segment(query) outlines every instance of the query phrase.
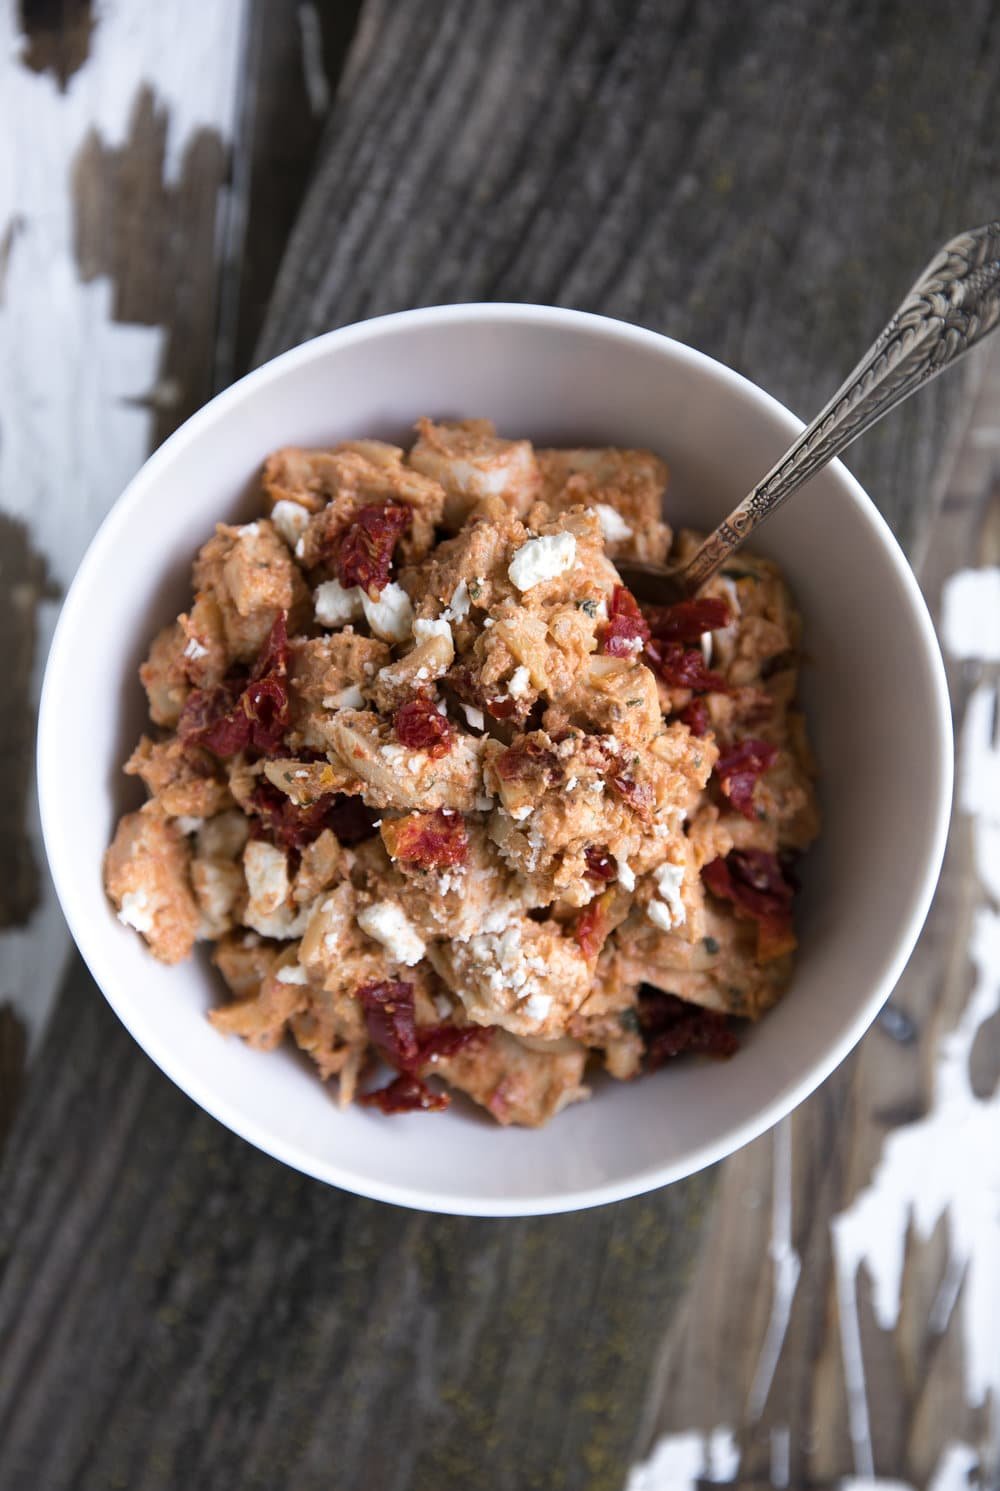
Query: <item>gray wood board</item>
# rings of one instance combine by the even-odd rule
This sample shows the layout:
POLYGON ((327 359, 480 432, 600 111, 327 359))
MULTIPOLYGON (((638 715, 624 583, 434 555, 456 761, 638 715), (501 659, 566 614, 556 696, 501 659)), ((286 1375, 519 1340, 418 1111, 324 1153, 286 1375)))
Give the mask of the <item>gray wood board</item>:
MULTIPOLYGON (((646 1386, 670 1336, 713 1185, 710 1174, 618 1207, 560 1218, 494 1223, 412 1215, 325 1189, 260 1156, 192 1107, 132 1044, 80 967, 74 964, 7 1150, 0 1224, 0 1483, 5 1487, 276 1487, 620 1487, 637 1444, 646 1386)), ((679 336, 739 367, 806 415, 832 389, 941 238, 995 213, 1000 18, 987 2, 963 7, 961 21, 940 5, 715 4, 367 2, 310 196, 285 259, 260 355, 337 324, 404 305, 473 298, 548 300, 618 314, 679 336)), ((936 385, 859 447, 856 467, 913 552, 928 527, 940 458, 957 426, 970 371, 936 385)))

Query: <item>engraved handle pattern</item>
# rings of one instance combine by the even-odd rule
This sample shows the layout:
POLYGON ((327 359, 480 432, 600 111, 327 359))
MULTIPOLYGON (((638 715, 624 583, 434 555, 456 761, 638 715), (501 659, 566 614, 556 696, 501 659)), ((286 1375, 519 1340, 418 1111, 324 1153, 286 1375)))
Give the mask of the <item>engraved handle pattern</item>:
POLYGON ((705 582, 743 540, 801 485, 919 387, 964 355, 1000 323, 1000 220, 955 237, 943 247, 923 273, 866 355, 816 418, 766 476, 704 542, 676 577, 689 595, 705 582))

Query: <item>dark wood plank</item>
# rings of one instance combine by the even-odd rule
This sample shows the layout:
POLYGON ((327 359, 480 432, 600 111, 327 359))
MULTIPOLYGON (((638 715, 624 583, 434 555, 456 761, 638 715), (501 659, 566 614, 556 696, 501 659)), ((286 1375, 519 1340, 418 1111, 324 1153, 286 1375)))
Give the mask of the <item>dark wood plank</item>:
MULTIPOLYGON (((619 1207, 563 1218, 497 1223, 414 1216, 328 1191, 265 1160, 195 1110, 135 1049, 79 967, 71 974, 9 1148, 0 1236, 0 1335, 7 1341, 0 1384, 0 1484, 22 1487, 337 1487, 618 1487, 649 1422, 643 1395, 663 1357, 712 1188, 711 1174, 619 1207)), ((967 6, 959 28, 933 4, 778 3, 750 8, 636 0, 534 0, 501 9, 486 0, 427 0, 418 7, 368 0, 315 181, 279 280, 260 355, 357 316, 408 304, 501 297, 583 304, 668 330, 729 360, 808 413, 848 367, 938 240, 994 210, 986 195, 996 163, 1000 22, 986 0, 967 6)), ((911 546, 926 528, 939 444, 956 420, 969 372, 937 385, 858 452, 858 467, 911 546)), ((845 1096, 833 1088, 816 1142, 841 1122, 845 1096)))

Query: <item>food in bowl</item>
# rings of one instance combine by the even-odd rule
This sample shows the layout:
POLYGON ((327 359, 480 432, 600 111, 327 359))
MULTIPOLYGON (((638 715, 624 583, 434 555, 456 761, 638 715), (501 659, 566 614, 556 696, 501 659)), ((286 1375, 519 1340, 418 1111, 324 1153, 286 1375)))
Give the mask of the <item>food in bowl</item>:
POLYGON ((662 515, 668 470, 651 452, 619 449, 547 450, 497 435, 488 421, 421 422, 411 451, 365 439, 322 450, 282 449, 266 460, 261 481, 265 516, 238 526, 220 524, 194 560, 192 607, 158 635, 141 670, 153 725, 124 768, 144 781, 149 801, 121 820, 105 861, 105 885, 122 921, 140 932, 157 958, 176 963, 205 939, 232 998, 209 1014, 217 1029, 268 1049, 290 1036, 340 1093, 390 1113, 446 1108, 451 1087, 467 1094, 502 1123, 538 1125, 585 1095, 588 1064, 624 1081, 687 1053, 732 1054, 741 1021, 758 1019, 789 986, 793 951, 794 860, 818 832, 810 753, 796 697, 800 620, 776 565, 741 554, 693 602, 642 608, 622 583, 615 558, 682 559, 699 540, 687 531, 674 538, 662 515))

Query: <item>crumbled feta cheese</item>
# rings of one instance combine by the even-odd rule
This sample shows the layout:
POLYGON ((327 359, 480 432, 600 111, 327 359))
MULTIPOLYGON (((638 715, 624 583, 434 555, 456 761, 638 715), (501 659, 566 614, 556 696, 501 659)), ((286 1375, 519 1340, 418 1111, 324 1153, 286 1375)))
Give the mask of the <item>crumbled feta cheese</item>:
POLYGON ((301 504, 283 498, 275 504, 270 517, 279 534, 289 547, 294 549, 304 532, 310 520, 310 514, 301 504))
POLYGON ((276 974, 277 981, 284 984, 293 985, 306 985, 308 981, 308 975, 305 969, 299 964, 292 964, 279 969, 276 974))
POLYGON ((670 931, 686 922, 686 909, 681 898, 680 891, 684 878, 684 867, 667 861, 657 869, 654 875, 658 899, 651 900, 647 907, 647 915, 650 921, 663 930, 670 931))
POLYGON ((358 914, 357 921, 362 930, 385 947, 392 960, 406 966, 413 966, 421 960, 425 952, 425 944, 401 908, 393 902, 379 902, 367 907, 358 914))
POLYGON ((433 1000, 438 1017, 441 1021, 446 1021, 450 1019, 454 1011, 451 999, 446 995, 442 993, 437 993, 433 995, 433 1000))
POLYGON ((407 753, 404 747, 397 743, 390 741, 379 747, 379 754, 392 768, 401 768, 407 763, 407 753))
POLYGON ((244 868, 251 902, 265 914, 273 912, 284 904, 289 894, 288 864, 286 854, 281 850, 263 840, 250 840, 244 852, 244 868))
POLYGON ((450 621, 462 621, 468 616, 470 608, 470 597, 467 583, 464 579, 459 582, 454 591, 445 614, 446 619, 450 621))
POLYGON ((315 619, 319 624, 329 627, 335 627, 361 618, 364 613, 361 590, 356 586, 346 590, 337 579, 333 579, 318 586, 313 594, 315 619))
POLYGON ((495 622, 494 618, 490 617, 485 617, 482 624, 484 628, 489 628, 494 626, 495 622))
POLYGON ((247 537, 254 538, 260 535, 260 524, 255 521, 250 523, 242 525, 237 529, 242 537, 247 537))
POLYGON ((530 690, 531 684, 529 670, 522 665, 517 667, 508 684, 508 692, 512 698, 523 698, 530 690))
POLYGON ((298 539, 295 544, 294 551, 295 557, 301 561, 305 556, 305 547, 304 536, 298 539))
POLYGON ((614 507, 603 503, 597 503, 595 509, 604 539, 610 542, 624 541, 632 537, 633 531, 614 507))
POLYGON ((608 609, 606 597, 601 597, 598 603, 595 615, 595 619, 602 621, 608 621, 608 609))
POLYGON ((207 656, 209 650, 196 637, 192 636, 188 641, 184 649, 184 656, 192 660, 197 660, 207 656))
POLYGON ((508 568, 508 575, 513 584, 523 593, 540 583, 552 580, 572 568, 576 561, 576 538, 570 533, 562 533, 531 539, 517 550, 508 568))
POLYGON ((393 581, 384 587, 377 601, 372 601, 365 591, 360 592, 364 614, 372 631, 382 640, 390 643, 401 642, 411 635, 413 628, 413 610, 409 595, 393 581))
POLYGON ((364 698, 360 689, 357 685, 349 685, 336 695, 326 696, 322 699, 322 706, 326 709, 335 710, 342 709, 362 709, 364 705, 364 698))
POLYGON ((618 883, 624 891, 629 892, 634 890, 636 882, 635 875, 628 862, 627 858, 616 856, 616 860, 618 872, 618 883))
POLYGON ((550 1011, 554 996, 540 992, 535 992, 528 996, 523 1005, 523 1011, 528 1017, 541 1023, 545 1020, 550 1011))
POLYGON ((435 702, 435 709, 440 715, 447 716, 447 706, 445 700, 439 700, 435 702))
POLYGON ((571 775, 566 782, 564 789, 567 792, 571 792, 579 785, 579 778, 575 775, 571 775))
POLYGON ((706 666, 710 665, 712 660, 712 637, 713 635, 711 631, 704 631, 700 637, 700 643, 703 659, 706 666))
POLYGON ((450 622, 446 619, 429 620, 420 618, 413 622, 413 634, 417 641, 421 641, 433 636, 444 636, 454 649, 454 642, 450 622))
POLYGON ((463 702, 462 708, 470 728, 482 731, 485 729, 485 719, 483 711, 473 706, 463 702))
POLYGON ((196 833, 202 828, 205 820, 201 817, 196 816, 180 815, 174 820, 179 831, 185 835, 196 833))
POLYGON ((151 932, 153 925, 153 916, 149 908, 149 899, 146 891, 140 890, 135 892, 126 892, 123 896, 117 918, 125 925, 129 926, 141 933, 151 932))
POLYGON ((510 815, 515 821, 523 821, 530 816, 532 809, 531 804, 525 804, 512 811, 510 815))

